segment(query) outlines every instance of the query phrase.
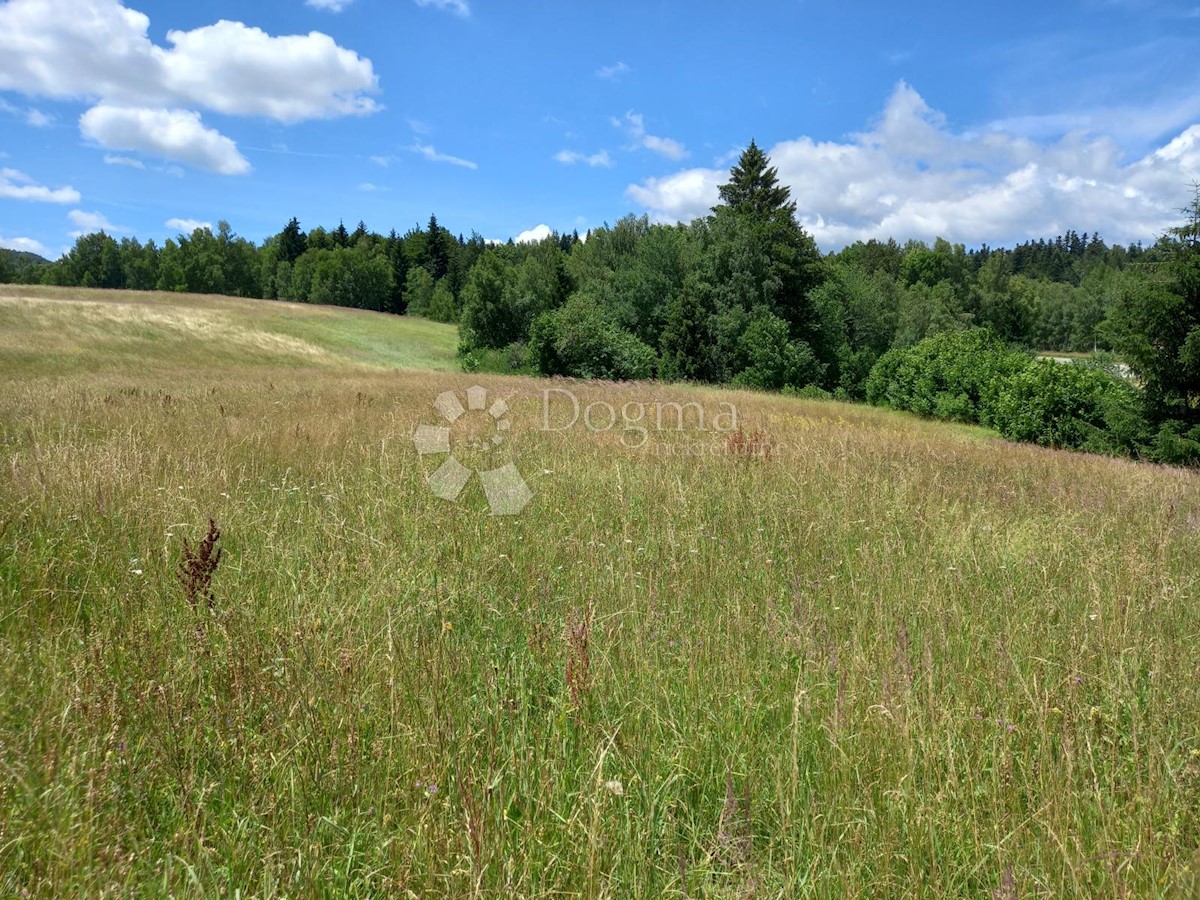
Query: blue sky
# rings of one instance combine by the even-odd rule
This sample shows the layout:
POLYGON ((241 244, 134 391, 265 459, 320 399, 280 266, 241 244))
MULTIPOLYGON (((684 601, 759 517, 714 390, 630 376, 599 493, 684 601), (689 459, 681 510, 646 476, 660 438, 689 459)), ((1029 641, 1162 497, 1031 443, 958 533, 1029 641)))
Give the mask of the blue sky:
POLYGON ((91 0, 5 0, 0 3, 0 245, 60 254, 78 233, 98 228, 160 240, 194 224, 228 220, 237 233, 259 241, 296 215, 306 227, 364 220, 371 229, 404 231, 435 213, 453 231, 506 240, 543 226, 584 231, 632 211, 660 221, 686 220, 707 210, 737 150, 753 137, 771 154, 798 202, 798 215, 826 250, 876 235, 999 244, 1066 230, 1099 230, 1108 240, 1148 240, 1174 222, 1200 172, 1200 7, 1194 2, 1091 0, 1004 4, 775 2, 643 2, 584 4, 484 0, 276 0, 248 3, 91 0))

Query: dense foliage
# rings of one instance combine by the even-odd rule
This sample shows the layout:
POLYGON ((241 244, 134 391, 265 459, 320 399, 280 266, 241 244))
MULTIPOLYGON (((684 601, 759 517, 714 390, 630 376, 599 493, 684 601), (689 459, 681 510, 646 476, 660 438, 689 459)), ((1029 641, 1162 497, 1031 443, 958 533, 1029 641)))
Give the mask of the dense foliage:
POLYGON ((822 257, 768 158, 752 141, 732 170, 711 213, 686 225, 657 225, 631 215, 603 228, 519 245, 451 235, 432 215, 426 227, 382 236, 364 227, 302 230, 296 218, 260 246, 233 234, 227 223, 155 244, 98 233, 80 237, 70 252, 53 264, 0 265, 0 279, 84 286, 231 294, 413 314, 460 325, 463 367, 589 378, 690 380, 876 402, 930 416, 993 425, 1014 439, 1178 461, 1200 461, 1200 192, 1187 211, 1187 222, 1148 248, 1109 246, 1096 234, 1075 232, 1006 249, 870 240, 822 257), (1089 369, 1029 367, 1025 350, 1115 352, 1127 362, 1141 389, 1089 369))

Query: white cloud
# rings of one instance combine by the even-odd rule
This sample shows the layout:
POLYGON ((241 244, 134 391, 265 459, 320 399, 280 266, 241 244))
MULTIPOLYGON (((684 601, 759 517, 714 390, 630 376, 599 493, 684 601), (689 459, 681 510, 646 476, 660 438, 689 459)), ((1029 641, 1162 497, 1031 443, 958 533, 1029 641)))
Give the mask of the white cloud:
POLYGON ((190 236, 196 229, 205 229, 211 231, 213 226, 210 222, 197 220, 188 218, 177 218, 169 218, 164 224, 168 228, 178 233, 190 236))
MULTIPOLYGON (((900 81, 872 128, 839 142, 802 137, 777 144, 768 151, 782 182, 790 186, 800 220, 826 250, 869 238, 930 239, 940 236, 966 244, 1005 243, 1057 234, 1069 228, 1099 232, 1107 241, 1148 241, 1176 222, 1190 182, 1200 177, 1200 125, 1192 125, 1166 145, 1140 159, 1128 162, 1113 139, 1079 130, 1041 143, 998 125, 973 132, 957 132, 908 85, 900 81)), ((680 221, 706 214, 718 200, 717 188, 729 178, 726 169, 695 168, 628 186, 626 195, 661 221, 680 221)))
MULTIPOLYGON (((232 116, 257 116, 285 123, 377 112, 381 108, 370 95, 377 92, 379 83, 370 60, 338 45, 330 36, 316 31, 303 35, 274 36, 239 22, 223 21, 188 31, 169 30, 164 47, 149 40, 149 17, 114 0, 10 0, 0 5, 0 88, 28 95, 95 102, 104 107, 159 111, 160 115, 178 115, 181 110, 209 110, 232 116)), ((193 128, 203 147, 172 157, 181 161, 212 160, 212 132, 193 128)), ((225 165, 216 171, 239 171, 238 167, 225 165)))
POLYGON ((408 117, 406 121, 414 133, 419 135, 426 136, 432 132, 432 127, 428 124, 420 120, 414 118, 408 117))
POLYGON ((451 13, 464 18, 470 16, 470 8, 467 0, 413 0, 417 5, 424 8, 433 8, 451 13))
POLYGON ((44 245, 38 241, 27 237, 19 237, 7 238, 0 235, 0 248, 24 252, 34 253, 45 258, 49 258, 50 251, 44 245))
POLYGON ((684 145, 674 139, 647 134, 645 129, 644 116, 629 110, 622 121, 614 117, 611 121, 615 127, 624 128, 632 140, 632 148, 644 148, 670 159, 678 161, 686 157, 688 153, 684 145))
POLYGON ((40 128, 50 126, 55 120, 54 116, 34 107, 23 108, 15 106, 0 97, 0 112, 22 118, 30 127, 40 128))
POLYGON ((284 122, 375 112, 379 108, 367 95, 378 88, 371 61, 337 45, 331 37, 320 32, 276 37, 242 23, 225 20, 189 31, 173 30, 167 33, 168 48, 154 44, 148 37, 149 17, 114 0, 10 0, 0 8, 0 89, 59 98, 94 98, 117 105, 154 107, 169 106, 198 107, 232 115, 263 116, 284 122))
POLYGON ((522 232, 515 237, 515 243, 536 243, 552 235, 551 229, 546 224, 539 224, 533 228, 522 232))
POLYGON ((98 212, 86 212, 82 210, 76 209, 69 212, 67 217, 71 224, 75 226, 76 230, 70 232, 71 237, 79 237, 83 235, 103 231, 110 234, 126 232, 130 229, 112 224, 104 215, 98 212))
POLYGON ((235 143, 218 132, 203 126, 199 113, 183 110, 130 108, 99 105, 84 113, 79 123, 82 134, 109 149, 141 152, 183 162, 199 168, 227 175, 247 174, 251 165, 239 152, 235 143))
POLYGON ((24 173, 12 168, 0 168, 0 198, 14 199, 63 204, 74 204, 80 202, 81 196, 79 192, 71 187, 52 189, 37 183, 24 173))
POLYGON ((354 0, 305 0, 307 6, 313 8, 327 11, 335 13, 340 13, 351 4, 354 0))
POLYGON ((223 21, 191 31, 169 31, 167 39, 175 48, 165 54, 167 59, 165 83, 172 96, 228 115, 263 116, 287 123, 346 115, 359 115, 377 112, 380 106, 364 94, 376 90, 377 81, 371 62, 336 44, 330 36, 320 33, 276 37, 238 22, 223 21))
POLYGON ((409 149, 430 161, 449 164, 473 170, 478 168, 476 163, 469 160, 438 152, 432 145, 423 144, 417 141, 409 149))
POLYGON ((120 166, 142 170, 146 168, 145 164, 141 161, 134 158, 111 154, 106 154, 104 158, 105 164, 110 165, 120 166))
POLYGON ((595 72, 596 77, 607 80, 617 79, 633 70, 623 61, 619 61, 612 65, 599 67, 595 72))
POLYGON ((389 188, 365 181, 357 186, 357 190, 361 192, 382 192, 390 190, 389 188))
POLYGON ((593 167, 611 167, 614 163, 608 152, 603 150, 590 155, 564 149, 555 154, 553 158, 558 162, 566 165, 580 163, 593 167))

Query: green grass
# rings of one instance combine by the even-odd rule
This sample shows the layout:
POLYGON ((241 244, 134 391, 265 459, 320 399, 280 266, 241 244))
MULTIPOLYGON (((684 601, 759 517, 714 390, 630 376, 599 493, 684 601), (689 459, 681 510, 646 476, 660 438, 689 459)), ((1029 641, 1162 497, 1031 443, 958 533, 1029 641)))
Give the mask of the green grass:
POLYGON ((132 292, 110 292, 10 285, 0 287, 0 371, 45 375, 123 372, 138 376, 185 370, 211 371, 217 367, 306 368, 332 369, 361 368, 456 370, 457 331, 452 327, 425 320, 330 307, 203 295, 132 292))
MULTIPOLYGON (((598 385, 383 369, 328 350, 346 337, 304 335, 338 359, 265 367, 257 351, 132 336, 129 317, 92 323, 86 367, 53 369, 12 351, 23 344, 60 354, 79 334, 25 315, 20 335, 0 324, 0 686, 0 895, 66 896, 1001 897, 1173 896, 1193 890, 1200 835, 1200 488, 1194 473, 1006 444, 977 429, 952 428, 864 408, 755 394, 646 384, 598 385), (511 437, 497 454, 513 460, 536 494, 521 516, 491 517, 477 482, 454 504, 431 495, 423 476, 440 462, 414 453, 413 428, 437 422, 434 397, 479 382, 510 402, 511 437), (727 453, 724 435, 668 430, 638 451, 617 431, 541 430, 541 391, 571 386, 583 404, 736 403, 744 430, 766 435, 771 454, 727 453), (212 515, 223 532, 212 607, 190 605, 175 575, 186 537, 194 548, 212 515), (105 360, 100 341, 145 353, 135 374, 105 360)), ((185 301, 231 311, 212 327, 246 330, 243 301, 185 301)))

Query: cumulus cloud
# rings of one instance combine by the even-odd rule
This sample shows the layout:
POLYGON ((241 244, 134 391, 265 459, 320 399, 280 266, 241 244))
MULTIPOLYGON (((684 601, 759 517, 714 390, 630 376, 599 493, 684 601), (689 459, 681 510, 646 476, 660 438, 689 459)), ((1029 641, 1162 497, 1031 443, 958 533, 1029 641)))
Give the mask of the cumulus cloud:
POLYGON ((131 108, 110 106, 101 104, 85 112, 79 121, 82 134, 107 148, 125 151, 134 151, 161 156, 224 175, 240 175, 250 172, 250 164, 239 152, 235 143, 217 131, 204 127, 199 114, 190 110, 131 108))
POLYGON ((213 226, 210 222, 197 220, 189 218, 177 218, 169 218, 164 224, 167 228, 172 230, 179 234, 190 235, 197 229, 203 229, 211 231, 213 226))
POLYGON ((413 0, 419 7, 428 8, 432 8, 451 13, 464 18, 470 16, 470 8, 467 0, 413 0))
POLYGON ((76 208, 68 213, 67 218, 76 229, 69 233, 73 237, 79 237, 83 235, 103 231, 109 234, 127 232, 127 228, 113 224, 102 214, 98 212, 86 212, 76 208))
POLYGON ((0 198, 13 199, 62 204, 74 204, 80 202, 81 196, 79 192, 71 187, 52 189, 38 183, 23 172, 10 168, 0 168, 0 198))
POLYGON ((36 254, 45 258, 49 258, 50 251, 40 242, 34 239, 26 237, 16 237, 8 238, 0 235, 0 248, 23 252, 27 252, 36 254))
POLYGON ((596 77, 607 80, 612 80, 617 79, 624 75, 629 73, 631 69, 626 63, 619 61, 612 65, 599 67, 595 72, 596 77))
MULTIPOLYGON (((0 5, 0 89, 35 96, 98 102, 99 106, 161 111, 210 110, 232 116, 260 116, 284 123, 372 113, 381 108, 371 96, 379 87, 372 63, 318 31, 303 35, 272 36, 257 28, 226 20, 187 31, 169 30, 164 47, 149 39, 150 18, 113 0, 11 0, 0 5)), ((211 147, 174 158, 184 161, 211 156, 211 147)), ((213 132, 193 129, 193 134, 211 146, 213 132)))
POLYGON ((416 142, 409 148, 414 152, 422 156, 429 161, 453 165, 473 170, 479 168, 475 162, 462 158, 438 152, 432 145, 416 142))
POLYGON ((625 114, 623 121, 614 117, 611 121, 615 127, 624 128, 631 139, 633 148, 644 148, 670 159, 678 161, 686 157, 688 153, 684 145, 674 139, 647 134, 644 122, 644 117, 640 114, 630 111, 625 114))
MULTIPOLYGON (((1052 140, 1037 141, 999 126, 959 133, 911 87, 900 81, 872 127, 841 141, 817 141, 805 136, 775 144, 768 152, 797 203, 799 219, 826 251, 869 238, 930 239, 940 236, 966 244, 1004 243, 1057 234, 1071 228, 1099 231, 1107 240, 1125 242, 1151 239, 1176 222, 1189 183, 1200 176, 1200 125, 1192 125, 1167 144, 1140 159, 1128 161, 1112 138, 1077 130, 1052 140)), ((684 221, 706 213, 718 200, 718 187, 728 179, 727 169, 694 168, 628 186, 626 195, 661 221, 684 221)))
POLYGON ((550 228, 545 224, 539 224, 533 228, 522 232, 515 237, 515 243, 535 243, 551 236, 552 232, 550 228))
POLYGON ((602 150, 592 154, 585 154, 564 149, 555 154, 553 158, 558 162, 567 165, 580 163, 593 167, 610 167, 614 164, 612 159, 607 151, 602 150))

